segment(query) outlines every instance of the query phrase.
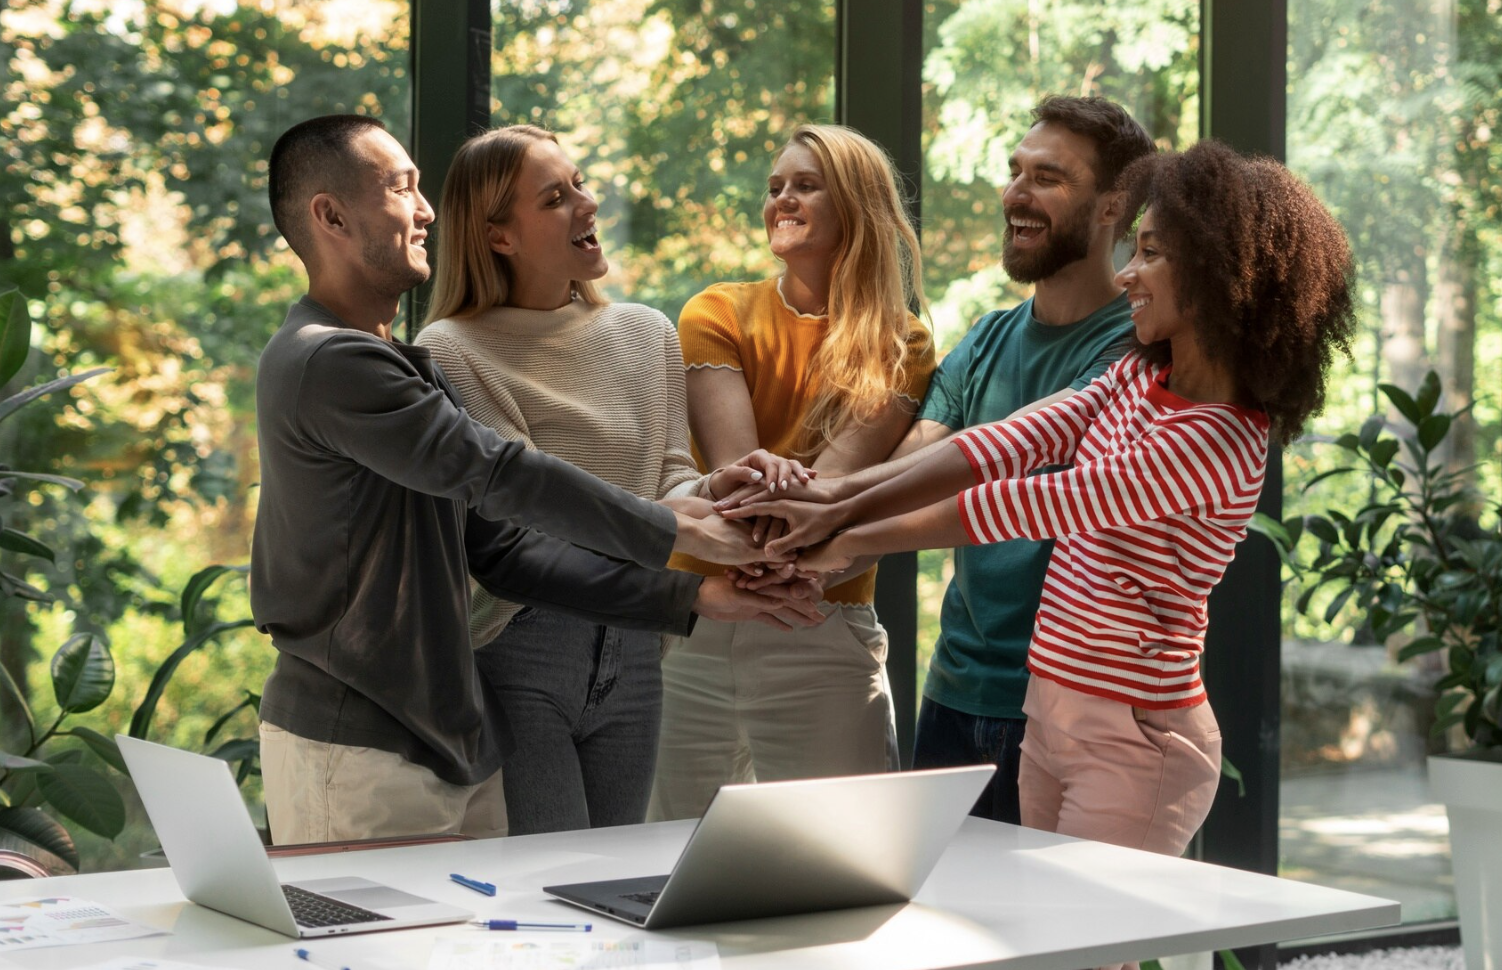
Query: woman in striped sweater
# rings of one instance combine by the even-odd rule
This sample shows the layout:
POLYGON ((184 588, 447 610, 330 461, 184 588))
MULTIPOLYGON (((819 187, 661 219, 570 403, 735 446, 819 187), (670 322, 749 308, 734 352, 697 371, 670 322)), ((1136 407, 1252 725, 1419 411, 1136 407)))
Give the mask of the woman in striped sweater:
POLYGON ((1270 440, 1287 443, 1322 405, 1326 369, 1335 349, 1345 350, 1354 323, 1350 250, 1340 226, 1306 186, 1272 160, 1243 158, 1222 145, 1202 142, 1184 153, 1143 158, 1122 175, 1134 215, 1145 201, 1133 258, 1116 279, 1130 298, 1138 347, 1086 390, 1015 420, 970 429, 932 447, 926 460, 843 503, 822 506, 783 502, 745 506, 726 515, 782 515, 791 528, 768 552, 804 547, 799 568, 825 571, 861 555, 1017 538, 1057 539, 1029 652, 1028 725, 1020 777, 1024 825, 1169 854, 1180 854, 1210 809, 1220 769, 1220 735, 1199 675, 1209 595, 1244 536, 1263 484, 1270 440), (1036 469, 1060 464, 1065 470, 1030 476, 1036 469))

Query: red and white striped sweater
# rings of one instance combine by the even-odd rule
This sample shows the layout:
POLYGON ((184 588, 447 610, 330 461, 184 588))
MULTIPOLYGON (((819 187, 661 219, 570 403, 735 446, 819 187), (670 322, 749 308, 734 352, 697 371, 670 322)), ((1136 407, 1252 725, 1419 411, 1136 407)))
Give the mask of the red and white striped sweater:
POLYGON ((1141 707, 1159 709, 1193 706, 1206 700, 1199 672, 1210 590, 1222 576, 1254 512, 1265 474, 1269 422, 1263 413, 1231 404, 1196 404, 1171 393, 1165 385, 1169 370, 1130 353, 1091 385, 1063 401, 1019 419, 973 428, 954 439, 974 467, 979 485, 959 494, 960 515, 973 543, 989 543, 1015 538, 1058 539, 1046 577, 1028 658, 1029 671, 1081 691, 1141 707), (1022 477, 1047 464, 1073 466, 1055 473, 1022 477))

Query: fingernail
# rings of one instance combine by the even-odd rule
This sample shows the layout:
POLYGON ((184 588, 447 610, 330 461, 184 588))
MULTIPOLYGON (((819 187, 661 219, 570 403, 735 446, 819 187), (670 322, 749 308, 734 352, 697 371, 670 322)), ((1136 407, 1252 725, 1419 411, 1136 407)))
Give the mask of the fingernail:
POLYGON ((783 480, 781 483, 781 487, 785 490, 787 489, 788 485, 787 481, 783 480))
POLYGON ((763 478, 763 474, 761 472, 757 471, 752 473, 751 480, 754 481, 759 481, 763 478))
POLYGON ((753 542, 759 542, 761 539, 761 534, 758 532, 753 532, 752 536, 753 542))
POLYGON ((768 486, 768 490, 771 492, 775 492, 777 488, 777 481, 771 481, 768 486))

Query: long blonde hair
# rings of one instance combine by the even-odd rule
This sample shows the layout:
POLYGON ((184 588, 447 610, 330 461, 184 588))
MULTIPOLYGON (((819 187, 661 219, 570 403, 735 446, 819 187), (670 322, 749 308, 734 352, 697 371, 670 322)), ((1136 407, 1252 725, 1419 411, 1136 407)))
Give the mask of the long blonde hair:
POLYGON ((819 378, 818 390, 804 418, 800 454, 812 457, 852 423, 862 424, 874 418, 890 402, 896 389, 902 386, 913 309, 928 313, 921 285, 921 254, 916 234, 907 215, 894 166, 882 148, 846 126, 804 124, 795 129, 787 144, 804 146, 818 158, 840 224, 841 240, 832 265, 828 309, 829 327, 809 366, 819 378))
MULTIPOLYGON (((552 133, 532 125, 515 125, 486 132, 468 139, 456 152, 444 182, 437 225, 438 237, 438 265, 431 303, 423 324, 450 317, 461 317, 504 304, 514 284, 513 270, 506 258, 490 249, 488 226, 508 221, 527 150, 541 140, 558 141, 552 133)), ((602 305, 607 302, 592 282, 574 280, 571 288, 587 304, 602 305)))

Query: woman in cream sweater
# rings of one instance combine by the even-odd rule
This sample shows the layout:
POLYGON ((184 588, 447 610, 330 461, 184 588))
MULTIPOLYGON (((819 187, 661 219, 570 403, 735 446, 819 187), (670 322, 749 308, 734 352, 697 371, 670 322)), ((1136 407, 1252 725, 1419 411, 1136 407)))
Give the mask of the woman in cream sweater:
MULTIPOLYGON (((597 205, 581 175, 549 132, 530 126, 513 126, 477 135, 459 149, 445 181, 439 226, 440 260, 431 312, 416 343, 429 349, 473 416, 507 437, 561 458, 642 497, 680 503, 703 489, 688 445, 683 364, 674 328, 660 312, 638 304, 606 302, 593 284, 609 269, 597 235, 597 205)), ((660 635, 504 602, 477 588, 470 619, 480 670, 491 684, 515 745, 502 770, 511 835, 641 822, 645 814, 654 766, 660 711, 660 635)), ((779 475, 784 466, 753 460, 721 474, 721 492, 762 472, 779 475)))

